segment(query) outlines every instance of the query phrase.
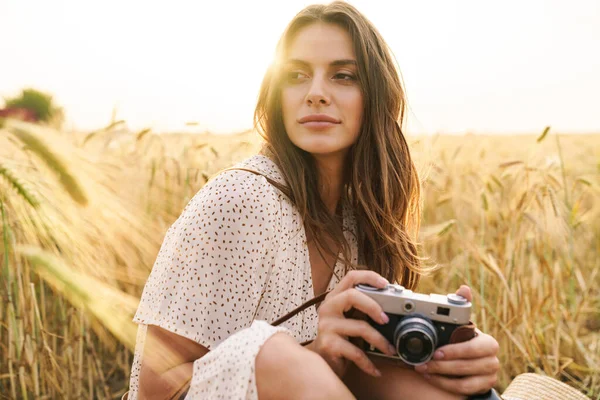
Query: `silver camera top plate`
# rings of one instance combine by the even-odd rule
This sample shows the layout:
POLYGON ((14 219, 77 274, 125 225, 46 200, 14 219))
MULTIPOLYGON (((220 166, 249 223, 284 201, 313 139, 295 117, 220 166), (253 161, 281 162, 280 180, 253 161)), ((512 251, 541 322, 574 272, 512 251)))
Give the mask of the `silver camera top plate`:
POLYGON ((391 314, 403 315, 420 314, 436 321, 447 323, 464 325, 470 322, 471 308, 472 304, 463 297, 455 294, 442 295, 436 294, 431 294, 427 295, 414 292, 396 284, 391 284, 382 289, 376 288, 369 285, 358 284, 356 289, 366 294, 379 303, 382 307, 384 312, 391 314))

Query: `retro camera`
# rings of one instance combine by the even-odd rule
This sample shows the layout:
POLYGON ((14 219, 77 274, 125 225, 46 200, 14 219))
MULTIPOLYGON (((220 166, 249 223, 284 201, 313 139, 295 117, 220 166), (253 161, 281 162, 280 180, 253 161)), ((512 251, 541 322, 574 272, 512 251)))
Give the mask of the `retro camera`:
POLYGON ((368 317, 368 322, 386 338, 396 349, 396 356, 390 356, 381 352, 365 340, 363 350, 368 354, 398 360, 413 366, 423 364, 429 361, 437 348, 452 342, 451 338, 454 331, 461 326, 469 324, 471 311, 471 303, 464 297, 454 294, 443 295, 435 294, 426 295, 414 292, 396 284, 390 284, 385 288, 380 289, 364 284, 359 284, 355 288, 378 302, 390 319, 389 323, 381 325, 368 317))

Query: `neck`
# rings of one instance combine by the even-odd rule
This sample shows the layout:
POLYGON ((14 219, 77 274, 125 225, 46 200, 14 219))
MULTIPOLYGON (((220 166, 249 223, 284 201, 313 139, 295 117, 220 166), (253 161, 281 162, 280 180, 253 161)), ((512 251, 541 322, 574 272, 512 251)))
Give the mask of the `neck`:
POLYGON ((337 158, 314 157, 319 175, 319 191, 322 199, 331 215, 335 214, 342 193, 343 185, 344 164, 343 159, 337 158))

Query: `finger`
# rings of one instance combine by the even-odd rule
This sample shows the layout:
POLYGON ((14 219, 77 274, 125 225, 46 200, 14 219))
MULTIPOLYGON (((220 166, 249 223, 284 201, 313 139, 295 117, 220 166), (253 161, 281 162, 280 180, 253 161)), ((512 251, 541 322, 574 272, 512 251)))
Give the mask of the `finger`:
POLYGON ((330 299, 327 303, 320 307, 319 318, 328 316, 343 317, 343 313, 353 308, 364 313, 379 324, 384 324, 389 322, 389 318, 383 311, 382 307, 375 300, 355 289, 349 289, 330 299))
POLYGON ((365 352, 358 348, 348 341, 336 335, 328 335, 327 338, 321 339, 323 347, 327 349, 327 353, 337 358, 344 358, 353 362, 359 368, 368 374, 377 377, 381 376, 381 373, 365 353, 365 352))
POLYGON ((471 376, 459 379, 453 378, 449 378, 439 375, 427 375, 423 375, 431 384, 444 390, 450 392, 463 395, 470 395, 484 393, 494 387, 497 381, 496 374, 490 375, 479 375, 471 376))
POLYGON ((395 349, 384 336, 365 321, 354 320, 352 319, 330 318, 320 324, 319 331, 332 332, 340 336, 353 337, 360 337, 378 349, 385 354, 392 356, 397 354, 395 349))
POLYGON ((366 270, 354 270, 347 273, 332 291, 330 294, 332 295, 341 293, 359 284, 367 284, 379 288, 385 288, 389 283, 386 279, 374 271, 366 270))
POLYGON ((465 297, 470 303, 472 300, 472 293, 470 287, 466 285, 461 285, 459 289, 455 293, 463 297, 465 297))
POLYGON ((434 360, 474 359, 479 358, 483 358, 489 356, 495 356, 498 352, 499 346, 497 341, 489 335, 480 332, 476 337, 468 341, 464 342, 446 345, 439 348, 434 354, 434 360))
POLYGON ((468 360, 431 361, 422 365, 416 366, 415 370, 421 373, 455 376, 490 375, 498 372, 500 368, 500 364, 498 358, 494 356, 468 360))
POLYGON ((365 352, 360 349, 348 341, 341 339, 340 342, 340 349, 342 357, 353 362, 357 367, 361 369, 366 373, 373 376, 377 377, 381 376, 381 373, 365 353, 365 352))

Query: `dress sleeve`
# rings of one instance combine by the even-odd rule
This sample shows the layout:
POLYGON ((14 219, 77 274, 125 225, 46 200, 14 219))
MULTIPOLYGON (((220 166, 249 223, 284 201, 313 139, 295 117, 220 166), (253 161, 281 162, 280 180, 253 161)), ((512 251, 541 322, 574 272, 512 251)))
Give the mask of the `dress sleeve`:
POLYGON ((134 319, 137 323, 155 325, 195 341, 211 350, 237 331, 251 326, 278 246, 281 211, 277 190, 269 184, 264 177, 242 171, 225 171, 207 183, 189 202, 180 216, 168 231, 146 284, 134 319))

